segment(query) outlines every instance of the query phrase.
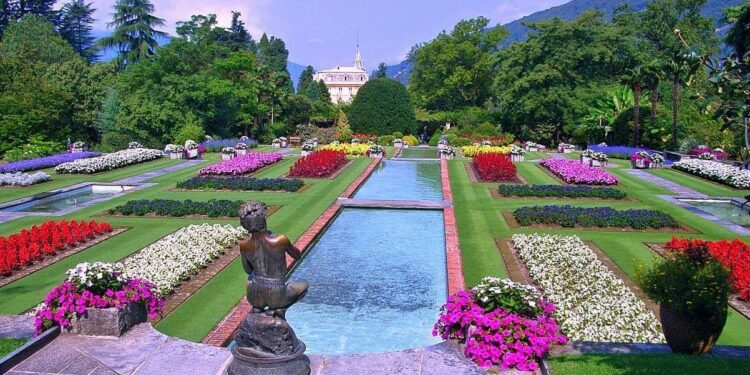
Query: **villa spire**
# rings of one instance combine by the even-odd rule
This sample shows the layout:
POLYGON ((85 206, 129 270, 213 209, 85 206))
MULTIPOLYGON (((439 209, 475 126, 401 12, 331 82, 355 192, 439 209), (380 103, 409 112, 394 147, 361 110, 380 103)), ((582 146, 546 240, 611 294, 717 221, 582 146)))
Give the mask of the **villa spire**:
POLYGON ((353 64, 354 67, 364 71, 365 69, 362 57, 360 52, 358 40, 358 35, 357 37, 357 41, 355 57, 353 64))

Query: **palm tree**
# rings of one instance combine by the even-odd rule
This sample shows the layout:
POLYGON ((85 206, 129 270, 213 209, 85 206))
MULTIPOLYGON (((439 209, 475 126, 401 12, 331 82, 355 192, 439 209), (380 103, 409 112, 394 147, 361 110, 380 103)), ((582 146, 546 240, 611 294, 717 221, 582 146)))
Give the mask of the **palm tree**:
POLYGON ((660 60, 655 59, 642 66, 642 69, 647 86, 650 92, 651 112, 652 119, 656 119, 659 93, 658 92, 659 85, 664 76, 664 71, 663 66, 660 60))
POLYGON ((114 28, 113 34, 100 40, 98 45, 103 48, 117 48, 119 53, 117 60, 118 66, 122 68, 127 64, 135 62, 144 57, 153 55, 158 44, 157 37, 167 37, 166 33, 156 30, 155 27, 164 26, 164 20, 152 15, 154 8, 153 4, 148 0, 117 0, 114 9, 113 21, 107 25, 114 28))
POLYGON ((702 59, 694 52, 673 55, 664 65, 664 70, 669 78, 671 78, 673 87, 672 88, 672 144, 673 150, 676 150, 678 145, 678 123, 679 109, 681 90, 683 84, 689 85, 697 71, 702 65, 702 59))
POLYGON ((640 117, 640 100, 642 93, 642 91, 647 82, 647 79, 645 70, 641 65, 628 69, 619 81, 631 89, 633 94, 633 145, 638 146, 640 138, 639 115, 640 117))

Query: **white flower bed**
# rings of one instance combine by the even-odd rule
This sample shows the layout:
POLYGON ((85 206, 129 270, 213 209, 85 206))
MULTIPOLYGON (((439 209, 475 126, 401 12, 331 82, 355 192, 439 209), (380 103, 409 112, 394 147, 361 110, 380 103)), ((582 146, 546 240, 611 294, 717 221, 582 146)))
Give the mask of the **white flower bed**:
POLYGON ((85 159, 80 159, 58 165, 54 170, 58 173, 75 173, 90 174, 114 169, 126 166, 156 159, 161 158, 163 154, 161 150, 140 148, 136 149, 128 149, 98 157, 85 159))
POLYGON ((0 174, 0 186, 10 185, 11 186, 28 186, 43 182, 50 180, 50 175, 44 172, 38 172, 31 174, 18 172, 20 173, 4 173, 0 174))
POLYGON ((553 316, 560 322, 562 331, 573 341, 619 342, 664 342, 660 324, 654 315, 637 296, 598 259, 595 253, 576 236, 538 235, 524 235, 518 234, 513 236, 513 244, 526 265, 531 277, 543 290, 543 295, 558 307, 553 316))
POLYGON ((712 160, 694 159, 684 159, 672 164, 672 168, 702 177, 720 183, 737 188, 745 189, 750 188, 750 171, 741 169, 736 167, 712 160))
POLYGON ((218 225, 203 224, 201 225, 190 225, 175 232, 142 249, 134 255, 126 259, 123 263, 129 276, 147 279, 157 285, 161 294, 168 294, 184 280, 221 254, 228 248, 232 246, 247 233, 242 227, 234 227, 230 225, 218 225))

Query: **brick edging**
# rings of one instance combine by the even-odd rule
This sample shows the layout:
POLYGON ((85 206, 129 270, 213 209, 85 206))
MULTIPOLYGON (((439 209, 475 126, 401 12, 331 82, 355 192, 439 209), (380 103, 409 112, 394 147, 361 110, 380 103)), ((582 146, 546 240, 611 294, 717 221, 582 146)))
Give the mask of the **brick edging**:
MULTIPOLYGON (((204 344, 215 346, 224 346, 229 342, 244 318, 251 311, 251 307, 245 298, 242 298, 228 313, 201 341, 204 344)), ((309 226, 303 235, 298 238, 294 245, 304 254, 317 237, 330 223, 342 208, 341 204, 334 202, 318 217, 314 223, 309 226)), ((347 188, 340 196, 342 198, 349 198, 362 185, 382 159, 373 159, 366 168, 347 188)), ((287 254, 287 270, 290 271, 293 267, 296 261, 287 254)))
POLYGON ((465 282, 463 272, 462 263, 458 233, 456 223, 454 207, 452 203, 452 192, 450 182, 447 161, 441 158, 440 163, 443 199, 451 203, 450 207, 444 208, 443 212, 444 220, 446 259, 446 264, 448 287, 448 293, 451 295, 465 288, 465 282))

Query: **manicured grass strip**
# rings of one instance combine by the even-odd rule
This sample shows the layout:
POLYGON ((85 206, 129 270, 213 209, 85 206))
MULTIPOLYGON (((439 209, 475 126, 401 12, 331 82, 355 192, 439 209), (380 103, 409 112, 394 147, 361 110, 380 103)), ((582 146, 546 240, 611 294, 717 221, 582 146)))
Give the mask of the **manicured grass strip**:
POLYGON ((0 338, 0 358, 1 358, 15 350, 25 344, 27 340, 23 339, 5 338, 0 338))
POLYGON ((584 374, 588 375, 647 374, 651 375, 666 374, 694 375, 715 374, 742 374, 750 373, 750 359, 732 359, 711 357, 706 355, 699 357, 671 354, 587 354, 585 355, 568 355, 550 358, 547 361, 550 366, 550 373, 557 375, 573 375, 584 374))
POLYGON ((647 172, 676 183, 688 188, 692 189, 710 196, 743 196, 750 194, 750 190, 743 190, 733 189, 711 181, 696 176, 692 176, 686 173, 681 172, 665 168, 660 169, 648 169, 647 172))
POLYGON ((559 184, 559 182, 551 176, 540 169, 536 163, 520 162, 515 163, 518 173, 526 179, 528 183, 533 185, 554 184, 559 184))
MULTIPOLYGON (((221 272, 156 326, 160 332, 192 341, 199 342, 229 311, 245 293, 247 274, 242 270, 239 258, 221 272)), ((285 234, 294 242, 321 213, 325 211, 328 207, 365 168, 371 160, 366 158, 359 158, 334 180, 320 180, 302 194, 293 197, 291 206, 285 206, 268 219, 268 226, 276 233, 285 234)), ((275 193, 280 196, 285 193, 275 193)))

